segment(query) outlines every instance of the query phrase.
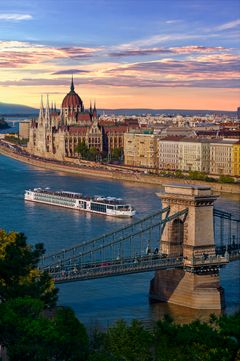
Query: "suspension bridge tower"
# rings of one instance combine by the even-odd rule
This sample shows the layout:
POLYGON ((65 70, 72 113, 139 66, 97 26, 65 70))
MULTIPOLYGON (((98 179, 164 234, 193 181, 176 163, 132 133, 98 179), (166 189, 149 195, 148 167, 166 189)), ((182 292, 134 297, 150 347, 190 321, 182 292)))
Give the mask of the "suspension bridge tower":
POLYGON ((187 214, 171 221, 167 222, 163 230, 160 242, 160 249, 162 254, 168 257, 183 257, 183 263, 184 267, 180 269, 157 270, 150 284, 150 299, 153 301, 160 301, 172 303, 187 307, 198 309, 222 309, 224 300, 223 290, 220 286, 219 273, 219 266, 210 261, 216 259, 215 246, 213 216, 213 204, 217 197, 213 195, 210 187, 204 186, 182 185, 165 185, 165 194, 158 194, 162 200, 162 207, 170 206, 170 212, 169 216, 184 209, 188 209, 187 214))

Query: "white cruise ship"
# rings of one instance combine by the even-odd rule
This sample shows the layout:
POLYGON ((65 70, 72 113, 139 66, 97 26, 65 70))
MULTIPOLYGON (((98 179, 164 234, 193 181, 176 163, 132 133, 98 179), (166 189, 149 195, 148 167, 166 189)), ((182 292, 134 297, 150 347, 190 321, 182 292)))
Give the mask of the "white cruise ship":
POLYGON ((78 210, 95 213, 118 217, 130 217, 134 216, 136 212, 134 208, 129 204, 124 204, 121 198, 108 197, 96 196, 91 197, 87 196, 83 196, 82 194, 78 193, 63 191, 53 191, 48 188, 43 189, 41 188, 35 188, 32 190, 26 190, 24 198, 25 200, 35 202, 53 205, 78 210))

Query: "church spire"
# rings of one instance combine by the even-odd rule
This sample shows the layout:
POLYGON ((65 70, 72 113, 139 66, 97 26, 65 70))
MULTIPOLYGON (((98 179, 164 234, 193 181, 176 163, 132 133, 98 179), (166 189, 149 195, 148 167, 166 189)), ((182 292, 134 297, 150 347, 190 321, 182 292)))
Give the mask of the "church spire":
POLYGON ((93 113, 92 111, 93 118, 97 118, 97 111, 96 106, 96 102, 94 99, 94 104, 93 113))
POLYGON ((70 89, 73 93, 74 90, 74 84, 73 79, 73 75, 72 73, 72 77, 70 89))
POLYGON ((46 108, 45 117, 46 121, 50 120, 50 116, 49 103, 49 98, 47 93, 47 101, 46 108))
POLYGON ((44 111, 43 100, 43 96, 41 95, 40 107, 39 112, 39 121, 41 121, 43 119, 44 115, 44 111))
POLYGON ((90 106, 89 111, 92 116, 92 109, 93 111, 92 106, 92 102, 90 100, 90 106))

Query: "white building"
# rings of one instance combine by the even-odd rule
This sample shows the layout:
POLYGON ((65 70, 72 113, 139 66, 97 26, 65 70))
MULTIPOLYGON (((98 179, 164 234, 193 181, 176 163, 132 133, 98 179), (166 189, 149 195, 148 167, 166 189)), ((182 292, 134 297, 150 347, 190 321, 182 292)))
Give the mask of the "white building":
POLYGON ((202 172, 209 173, 210 167, 210 158, 209 151, 210 147, 209 143, 205 140, 197 139, 182 139, 179 143, 179 161, 178 165, 180 170, 185 171, 197 171, 202 172))
POLYGON ((179 169, 179 140, 173 137, 169 137, 167 138, 158 140, 158 165, 159 169, 168 170, 174 170, 179 169))

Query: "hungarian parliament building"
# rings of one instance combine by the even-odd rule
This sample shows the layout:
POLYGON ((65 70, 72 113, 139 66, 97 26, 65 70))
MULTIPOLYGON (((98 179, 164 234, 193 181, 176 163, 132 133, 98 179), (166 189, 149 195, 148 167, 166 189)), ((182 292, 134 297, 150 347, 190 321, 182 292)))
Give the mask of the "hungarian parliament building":
POLYGON ((32 120, 29 131, 28 151, 35 155, 48 158, 54 158, 59 160, 63 160, 67 157, 79 157, 76 149, 79 144, 84 142, 88 148, 95 148, 101 154, 110 154, 116 148, 123 149, 124 138, 124 134, 130 130, 138 128, 138 122, 131 120, 127 120, 123 123, 119 124, 111 124, 103 120, 99 120, 95 102, 93 108, 90 104, 89 110, 85 110, 83 101, 75 91, 73 79, 72 79, 69 93, 63 99, 60 111, 57 110, 56 107, 50 107, 48 97, 46 106, 44 107, 42 99, 41 102, 38 119, 32 120))

